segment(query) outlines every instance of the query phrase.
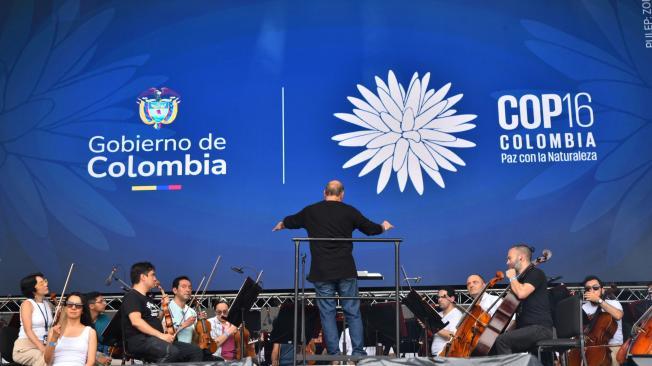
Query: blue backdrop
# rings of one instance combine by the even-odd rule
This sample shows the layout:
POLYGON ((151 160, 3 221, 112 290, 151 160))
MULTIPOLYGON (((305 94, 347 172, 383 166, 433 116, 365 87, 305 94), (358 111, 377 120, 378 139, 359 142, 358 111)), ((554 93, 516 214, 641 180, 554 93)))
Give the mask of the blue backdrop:
MULTIPOLYGON (((385 1, 164 1, 77 1, 2 1, 0 12, 0 294, 18 293, 18 280, 30 271, 43 271, 58 292, 70 262, 76 263, 72 289, 114 291, 101 284, 113 265, 120 265, 123 277, 133 261, 152 260, 166 288, 174 276, 185 273, 198 282, 219 254, 224 256, 211 289, 237 289, 243 277, 227 268, 244 265, 263 270, 266 289, 292 287, 293 247, 290 237, 306 235, 303 231, 271 233, 276 221, 319 199, 325 182, 336 177, 345 183, 346 200, 374 221, 390 220, 396 227, 388 236, 405 238, 401 260, 410 274, 423 276, 425 284, 462 284, 471 271, 487 275, 505 268, 506 248, 518 241, 553 250, 554 257, 543 269, 550 275, 563 275, 565 280, 578 280, 591 272, 613 281, 650 280, 652 192, 652 39, 650 1, 385 1), (149 88, 170 88, 179 99, 175 120, 157 129, 141 120, 139 97, 156 100, 149 88), (169 139, 155 151, 129 151, 129 141, 155 145, 157 139, 169 139), (210 134, 213 149, 199 143, 210 134), (162 186, 156 191, 141 191, 142 186, 162 186)), ((385 274, 386 280, 368 285, 390 285, 392 276, 392 247, 357 245, 355 252, 358 268, 385 274)), ((145 122, 159 110, 143 103, 145 122)), ((163 122, 171 121, 172 114, 163 109, 163 122)))

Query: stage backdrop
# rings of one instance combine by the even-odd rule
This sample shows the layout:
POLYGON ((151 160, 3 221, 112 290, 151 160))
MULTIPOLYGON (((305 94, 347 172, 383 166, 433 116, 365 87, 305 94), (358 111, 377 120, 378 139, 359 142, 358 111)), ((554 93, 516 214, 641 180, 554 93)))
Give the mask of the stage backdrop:
MULTIPOLYGON (((125 281, 132 262, 151 260, 166 288, 176 275, 187 274, 197 283, 219 255, 223 256, 211 289, 237 289, 244 277, 228 268, 241 265, 249 276, 263 269, 264 288, 291 288, 293 275, 293 236, 305 236, 305 231, 270 231, 279 220, 320 199, 326 181, 339 178, 346 187, 345 200, 377 223, 387 218, 397 228, 384 236, 404 238, 401 261, 411 276, 423 276, 423 284, 462 284, 472 271, 488 276, 505 268, 506 249, 516 242, 553 250, 553 258, 542 267, 548 275, 574 282, 593 272, 609 281, 635 281, 652 279, 652 167, 652 2, 648 0, 594 1, 218 1, 1 1, 0 10, 0 294, 18 294, 18 280, 28 272, 43 271, 58 292, 71 261, 76 264, 71 289, 117 291, 117 286, 104 287, 103 282, 114 264, 125 281)), ((363 244, 355 248, 358 269, 384 273, 386 281, 363 283, 372 287, 392 284, 392 246, 363 244)))

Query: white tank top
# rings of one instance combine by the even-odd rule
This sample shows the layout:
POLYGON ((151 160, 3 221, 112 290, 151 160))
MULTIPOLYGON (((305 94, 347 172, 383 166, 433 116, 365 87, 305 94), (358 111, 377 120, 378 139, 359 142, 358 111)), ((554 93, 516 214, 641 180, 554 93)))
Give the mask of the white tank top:
POLYGON ((83 366, 86 364, 90 331, 90 327, 86 326, 79 337, 69 337, 61 336, 58 341, 54 354, 53 366, 83 366))
MULTIPOLYGON (((48 301, 44 301, 40 304, 32 299, 27 299, 32 305, 32 329, 38 339, 43 340, 47 336, 47 332, 52 325, 53 317, 52 309, 48 301)), ((19 338, 24 340, 28 338, 25 332, 24 326, 22 323, 22 316, 21 318, 21 325, 19 333, 19 338)))

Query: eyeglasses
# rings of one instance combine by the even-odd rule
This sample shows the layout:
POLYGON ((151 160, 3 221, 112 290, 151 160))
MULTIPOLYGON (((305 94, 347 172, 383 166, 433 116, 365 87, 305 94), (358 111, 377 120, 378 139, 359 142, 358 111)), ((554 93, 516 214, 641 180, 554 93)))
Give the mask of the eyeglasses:
POLYGON ((92 303, 106 303, 106 300, 104 299, 100 299, 102 300, 97 300, 92 303))
POLYGON ((43 279, 43 280, 37 283, 36 282, 36 286, 46 286, 48 284, 48 280, 47 279, 43 279))
POLYGON ((585 286, 584 288, 585 292, 588 292, 592 290, 597 291, 601 289, 601 286, 597 285, 592 285, 594 286, 585 286))
POLYGON ((81 309, 83 308, 83 304, 81 303, 75 303, 67 302, 66 305, 67 308, 72 309, 81 309))
POLYGON ((216 310, 216 314, 228 314, 228 310, 224 310, 222 311, 220 310, 216 310))

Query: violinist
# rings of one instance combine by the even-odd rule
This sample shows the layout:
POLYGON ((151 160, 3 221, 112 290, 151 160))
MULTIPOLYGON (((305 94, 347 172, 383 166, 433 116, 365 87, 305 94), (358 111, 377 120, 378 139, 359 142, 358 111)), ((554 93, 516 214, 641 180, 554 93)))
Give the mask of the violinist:
POLYGON ((211 326, 211 336, 216 342, 218 347, 216 351, 213 355, 221 357, 227 360, 233 360, 236 356, 236 352, 234 335, 239 331, 237 327, 229 323, 226 318, 228 314, 228 305, 224 300, 220 300, 215 307, 216 316, 208 319, 211 326))
POLYGON ((194 309, 190 308, 187 304, 192 295, 192 285, 190 279, 186 276, 181 276, 174 279, 172 285, 172 290, 174 294, 173 300, 169 305, 170 312, 172 317, 174 326, 177 331, 177 341, 185 343, 192 343, 192 341, 197 315, 194 309))
POLYGON ((610 314, 617 322, 617 329, 613 336, 608 343, 611 353, 611 357, 612 365, 618 365, 616 358, 620 346, 623 342, 622 323, 622 319, 624 314, 622 306, 619 301, 604 298, 605 290, 603 286, 603 282, 595 275, 589 275, 584 280, 584 298, 585 302, 582 307, 583 311, 589 316, 593 316, 599 310, 610 314))
POLYGON ((96 361, 97 341, 96 331, 92 327, 92 322, 89 309, 85 299, 79 292, 74 292, 67 296, 65 304, 65 310, 59 319, 58 323, 51 328, 48 335, 48 343, 44 355, 44 359, 48 365, 55 366, 94 366, 96 361))
POLYGON ((111 359, 108 355, 110 354, 110 346, 102 344, 103 338, 102 333, 104 332, 110 322, 110 318, 105 313, 107 302, 99 292, 94 291, 88 293, 84 296, 87 302, 91 323, 96 332, 97 340, 97 345, 96 364, 105 364, 110 363, 111 359))
POLYGON ((538 341, 552 338, 552 329, 553 325, 547 289, 547 279, 545 273, 540 269, 532 265, 532 249, 525 244, 519 244, 508 249, 507 262, 508 269, 505 274, 509 281, 510 290, 521 302, 516 315, 515 329, 508 330, 497 337, 494 345, 495 353, 500 354, 507 354, 529 351, 538 341))
MULTIPOLYGON (((150 262, 140 262, 132 265, 130 273, 132 288, 123 298, 121 309, 122 313, 122 322, 127 349, 132 354, 147 361, 162 362, 171 362, 184 361, 197 362, 203 359, 202 351, 195 345, 175 341, 175 335, 164 332, 161 320, 163 315, 161 310, 156 306, 151 298, 146 295, 149 290, 155 287, 158 283, 155 272, 155 268, 150 262)), ((169 304, 169 298, 165 295, 161 300, 163 305, 169 304)))
POLYGON ((20 306, 20 317, 21 323, 19 335, 14 344, 12 357, 15 362, 24 365, 33 366, 45 366, 44 354, 46 347, 45 342, 49 329, 52 327, 54 319, 52 305, 44 298, 49 294, 48 282, 42 273, 34 273, 23 278, 20 283, 21 291, 23 295, 27 298, 20 306))
POLYGON ((444 323, 448 322, 445 328, 442 329, 434 335, 431 347, 431 351, 433 356, 439 355, 441 351, 445 348, 446 344, 455 333, 458 325, 464 314, 455 306, 455 291, 452 287, 439 290, 438 295, 438 303, 441 310, 440 315, 444 323))
MULTIPOLYGON (((484 279, 481 275, 477 274, 471 274, 467 279, 466 286, 469 294, 474 300, 481 293, 486 284, 484 279)), ((479 304, 482 309, 492 316, 500 305, 501 305, 502 301, 498 296, 489 294, 485 292, 480 300, 479 304)))

